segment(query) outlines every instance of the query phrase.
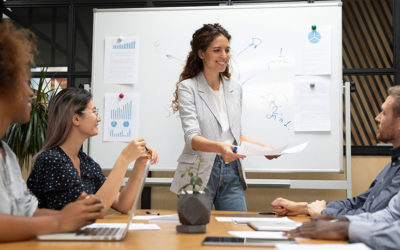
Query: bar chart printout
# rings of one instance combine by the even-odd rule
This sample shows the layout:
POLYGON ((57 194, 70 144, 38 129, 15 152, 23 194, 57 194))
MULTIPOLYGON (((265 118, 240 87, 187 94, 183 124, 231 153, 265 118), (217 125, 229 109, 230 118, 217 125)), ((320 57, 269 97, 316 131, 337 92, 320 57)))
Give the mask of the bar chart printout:
POLYGON ((126 93, 122 95, 119 93, 105 93, 104 126, 103 141, 124 141, 128 142, 132 140, 138 136, 139 113, 139 95, 136 93, 126 93), (123 96, 122 98, 119 96, 123 96))
POLYGON ((138 83, 139 49, 139 38, 135 37, 105 37, 104 58, 104 83, 109 84, 134 84, 138 83))

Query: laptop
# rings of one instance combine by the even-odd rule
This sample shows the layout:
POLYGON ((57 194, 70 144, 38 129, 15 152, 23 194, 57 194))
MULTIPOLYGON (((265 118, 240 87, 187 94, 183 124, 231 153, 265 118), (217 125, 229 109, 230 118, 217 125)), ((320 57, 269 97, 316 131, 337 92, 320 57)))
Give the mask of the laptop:
POLYGON ((144 173, 141 179, 140 186, 131 208, 126 226, 119 227, 114 224, 110 223, 109 227, 106 223, 94 223, 90 225, 81 228, 74 232, 68 233, 63 233, 49 234, 41 235, 37 236, 38 240, 53 241, 119 241, 125 238, 130 225, 133 218, 138 201, 144 187, 146 178, 148 174, 150 166, 149 161, 146 165, 144 173))

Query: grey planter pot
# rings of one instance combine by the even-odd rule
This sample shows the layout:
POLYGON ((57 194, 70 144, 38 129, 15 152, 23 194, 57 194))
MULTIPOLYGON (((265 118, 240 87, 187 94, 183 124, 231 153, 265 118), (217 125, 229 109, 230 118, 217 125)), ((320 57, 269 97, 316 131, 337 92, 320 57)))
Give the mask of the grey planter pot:
POLYGON ((206 233, 206 224, 208 224, 210 220, 210 199, 208 194, 203 193, 201 194, 183 194, 179 195, 178 204, 178 211, 179 219, 182 225, 177 225, 176 230, 181 233, 206 233))

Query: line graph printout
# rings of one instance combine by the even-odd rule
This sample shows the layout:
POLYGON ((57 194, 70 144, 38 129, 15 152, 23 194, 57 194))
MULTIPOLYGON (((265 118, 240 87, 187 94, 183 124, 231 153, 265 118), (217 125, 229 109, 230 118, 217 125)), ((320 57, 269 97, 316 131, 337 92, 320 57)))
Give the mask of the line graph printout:
POLYGON ((104 128, 103 141, 124 141, 128 142, 132 140, 137 137, 138 133, 139 115, 139 95, 136 93, 125 93, 121 99, 120 97, 120 93, 105 93, 105 100, 104 128))
POLYGON ((134 84, 138 82, 138 65, 139 39, 135 37, 105 37, 104 70, 104 83, 113 84, 134 84))

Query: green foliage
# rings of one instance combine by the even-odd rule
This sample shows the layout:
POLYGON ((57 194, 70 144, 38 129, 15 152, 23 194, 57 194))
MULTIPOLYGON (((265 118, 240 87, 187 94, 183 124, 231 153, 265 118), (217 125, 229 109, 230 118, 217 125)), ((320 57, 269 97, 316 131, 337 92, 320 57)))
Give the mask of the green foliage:
POLYGON ((36 96, 32 103, 32 110, 30 120, 28 123, 22 124, 13 124, 9 127, 4 136, 5 141, 15 153, 20 161, 21 165, 21 168, 30 169, 30 158, 38 152, 42 148, 45 138, 48 116, 48 106, 51 100, 56 94, 57 90, 46 90, 50 85, 50 81, 46 81, 46 68, 41 71, 37 92, 35 94, 36 96))
POLYGON ((183 174, 181 174, 181 178, 182 178, 186 175, 190 176, 189 177, 189 183, 188 183, 180 188, 179 192, 182 193, 188 194, 187 188, 191 186, 193 194, 200 194, 200 190, 202 187, 207 190, 207 186, 203 184, 202 180, 199 176, 199 172, 200 164, 203 160, 200 156, 197 161, 197 166, 192 166, 187 168, 183 174))

